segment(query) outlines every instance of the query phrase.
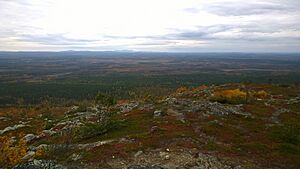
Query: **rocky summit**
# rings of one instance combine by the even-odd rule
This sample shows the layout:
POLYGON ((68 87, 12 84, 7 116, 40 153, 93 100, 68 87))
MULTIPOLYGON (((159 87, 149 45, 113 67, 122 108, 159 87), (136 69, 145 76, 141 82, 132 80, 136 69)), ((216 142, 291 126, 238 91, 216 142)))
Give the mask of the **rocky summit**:
POLYGON ((18 160, 14 165, 6 166, 6 168, 22 169, 40 169, 44 168, 55 169, 72 168, 76 169, 81 168, 160 169, 190 168, 195 169, 245 169, 276 168, 299 168, 299 132, 300 108, 299 104, 300 86, 292 85, 288 86, 249 84, 229 84, 217 86, 215 85, 190 88, 180 88, 168 95, 152 98, 145 98, 126 100, 119 100, 116 104, 105 105, 94 102, 87 102, 63 106, 41 105, 35 108, 20 107, 16 108, 0 108, 3 111, 12 111, 17 112, 9 116, 1 113, 1 140, 8 148, 2 151, 11 151, 15 153, 13 157, 18 160), (27 112, 25 115, 18 112, 27 112))

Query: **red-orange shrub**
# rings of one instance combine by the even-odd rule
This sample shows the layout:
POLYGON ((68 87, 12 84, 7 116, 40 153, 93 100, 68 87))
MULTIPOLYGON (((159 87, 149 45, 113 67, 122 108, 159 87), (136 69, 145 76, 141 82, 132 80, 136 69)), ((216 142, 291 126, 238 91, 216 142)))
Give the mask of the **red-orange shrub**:
POLYGON ((11 168, 16 165, 20 163, 22 160, 22 156, 23 158, 26 154, 27 148, 27 144, 25 139, 20 139, 15 142, 12 141, 10 137, 6 136, 2 136, 1 138, 0 136, 0 168, 11 168))
POLYGON ((246 92, 244 92, 239 89, 236 89, 232 90, 223 90, 215 91, 212 95, 210 99, 212 101, 216 101, 221 103, 238 104, 246 102, 247 96, 246 92))

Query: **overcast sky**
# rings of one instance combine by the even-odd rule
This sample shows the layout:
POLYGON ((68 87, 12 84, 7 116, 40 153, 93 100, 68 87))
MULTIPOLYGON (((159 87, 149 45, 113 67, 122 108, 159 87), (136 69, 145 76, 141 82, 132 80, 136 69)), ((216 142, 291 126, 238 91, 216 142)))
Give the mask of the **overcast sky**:
POLYGON ((69 50, 121 50, 187 52, 300 52, 300 0, 179 0, 0 0, 0 50, 11 50, 15 51, 32 50, 54 51, 69 50))

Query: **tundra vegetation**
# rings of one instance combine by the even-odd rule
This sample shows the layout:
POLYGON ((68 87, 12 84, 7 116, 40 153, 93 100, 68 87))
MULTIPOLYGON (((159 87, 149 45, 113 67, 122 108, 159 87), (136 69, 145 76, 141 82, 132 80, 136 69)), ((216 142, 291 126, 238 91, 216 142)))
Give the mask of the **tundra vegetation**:
POLYGON ((29 164, 31 160, 51 161, 70 168, 83 167, 95 168, 99 166, 106 168, 125 168, 135 164, 159 165, 165 168, 182 167, 200 167, 200 163, 215 166, 249 168, 298 168, 300 164, 298 160, 300 156, 300 124, 299 103, 300 85, 280 85, 247 83, 247 84, 201 85, 193 87, 180 87, 168 95, 152 97, 146 94, 144 98, 122 99, 116 99, 110 95, 95 93, 95 101, 88 101, 58 105, 45 102, 39 105, 29 106, 17 106, 0 108, 1 126, 1 152, 0 159, 2 168, 10 168, 18 164, 29 164))

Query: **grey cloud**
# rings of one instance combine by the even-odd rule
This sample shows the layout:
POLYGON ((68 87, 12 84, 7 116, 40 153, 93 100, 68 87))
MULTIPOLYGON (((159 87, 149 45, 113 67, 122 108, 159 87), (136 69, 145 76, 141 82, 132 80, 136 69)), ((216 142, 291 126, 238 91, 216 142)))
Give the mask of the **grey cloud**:
POLYGON ((255 1, 249 2, 230 2, 222 3, 218 2, 212 3, 208 3, 202 6, 201 8, 197 9, 187 9, 187 11, 191 11, 192 12, 197 10, 200 11, 207 11, 207 12, 222 16, 241 16, 258 15, 272 13, 283 13, 297 11, 299 7, 295 6, 292 4, 285 1, 278 2, 278 1, 266 1, 264 3, 260 1, 260 2, 255 1))
POLYGON ((175 42, 169 41, 162 37, 158 36, 112 36, 108 35, 104 36, 103 35, 101 39, 93 40, 95 39, 75 39, 67 38, 66 39, 65 34, 54 34, 38 35, 33 35, 25 34, 17 36, 20 41, 28 42, 32 42, 45 45, 50 45, 59 46, 68 45, 68 46, 72 45, 74 46, 87 45, 95 42, 112 40, 121 39, 140 39, 140 38, 149 40, 149 42, 141 43, 134 44, 134 45, 141 46, 157 46, 157 45, 161 46, 166 45, 175 44, 175 42))
POLYGON ((234 28, 234 26, 230 25, 213 25, 211 26, 199 26, 197 30, 193 31, 184 31, 180 33, 171 35, 172 36, 176 38, 191 39, 211 39, 212 37, 211 35, 221 32, 229 31, 230 30, 234 28))
POLYGON ((284 40, 295 41, 299 41, 300 35, 296 36, 292 34, 278 37, 273 34, 278 34, 283 32, 292 31, 290 32, 300 31, 297 27, 294 27, 290 25, 281 24, 269 24, 266 26, 261 23, 250 23, 252 24, 238 25, 227 25, 219 24, 221 25, 203 26, 199 26, 198 29, 191 31, 183 30, 179 30, 178 33, 166 35, 166 39, 189 40, 201 40, 212 41, 212 40, 216 41, 220 40, 243 41, 280 41, 284 40), (225 37, 224 33, 228 33, 225 37))
POLYGON ((282 40, 299 41, 300 36, 290 35, 283 36, 279 37, 273 35, 288 31, 291 32, 300 31, 299 26, 291 24, 279 23, 267 23, 267 24, 263 21, 259 22, 255 22, 244 24, 222 24, 207 26, 199 26, 194 30, 187 30, 175 29, 176 33, 169 34, 157 36, 104 36, 105 38, 114 39, 147 39, 149 42, 140 45, 169 45, 173 43, 177 40, 184 40, 207 41, 253 41, 251 42, 260 41, 284 41, 282 40), (230 34, 224 37, 224 33, 228 33, 230 34))
POLYGON ((173 44, 177 44, 175 42, 169 41, 158 41, 160 42, 154 41, 150 41, 152 42, 140 43, 139 43, 135 45, 144 46, 161 46, 173 44))
POLYGON ((90 43, 98 41, 99 40, 83 39, 75 39, 67 38, 63 35, 65 34, 54 34, 38 35, 34 35, 24 34, 18 36, 19 40, 27 42, 33 42, 46 45, 84 45, 88 43, 90 43))

